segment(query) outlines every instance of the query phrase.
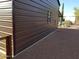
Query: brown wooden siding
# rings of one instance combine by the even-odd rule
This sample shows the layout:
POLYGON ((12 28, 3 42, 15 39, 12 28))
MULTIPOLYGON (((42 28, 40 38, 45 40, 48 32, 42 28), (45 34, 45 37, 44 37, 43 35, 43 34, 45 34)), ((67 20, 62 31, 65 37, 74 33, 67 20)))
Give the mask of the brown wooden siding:
POLYGON ((18 53, 30 45, 42 38, 48 34, 56 28, 57 28, 57 20, 59 19, 58 16, 58 10, 59 6, 57 0, 49 0, 51 1, 45 0, 14 0, 13 3, 14 1, 13 5, 14 3, 13 9, 14 7, 13 12, 13 22, 14 26, 13 24, 14 30, 14 51, 16 55, 18 53), (51 23, 49 22, 48 24, 47 19, 48 12, 49 10, 52 14, 51 15, 51 23))
POLYGON ((7 34, 8 36, 8 34, 12 35, 12 1, 4 1, 0 2, 0 33, 4 33, 1 35, 5 34, 3 35, 7 34))
MULTIPOLYGON (((7 56, 10 56, 6 54, 9 53, 12 53, 10 49, 9 49, 11 45, 12 44, 8 44, 8 42, 12 43, 10 41, 12 40, 7 40, 7 39, 11 38, 7 36, 12 35, 12 29, 13 31, 12 26, 12 1, 10 0, 0 0, 0 51, 3 51, 5 54, 4 54, 0 52, 0 59, 7 59, 7 56), (7 51, 7 49, 8 49, 8 50, 7 51), (2 56, 1 57, 1 55, 2 55, 2 56)), ((12 48, 13 50, 13 45, 12 48)))

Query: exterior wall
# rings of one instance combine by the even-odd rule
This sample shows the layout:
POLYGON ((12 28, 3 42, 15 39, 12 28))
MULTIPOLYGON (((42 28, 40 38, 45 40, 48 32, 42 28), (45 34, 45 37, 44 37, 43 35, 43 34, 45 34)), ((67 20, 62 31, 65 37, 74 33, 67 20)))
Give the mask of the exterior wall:
POLYGON ((13 25, 14 29, 13 27, 14 31, 13 30, 14 34, 14 50, 15 54, 19 53, 21 51, 25 48, 37 41, 45 36, 51 32, 55 30, 54 29, 58 28, 57 27, 57 22, 58 22, 57 20, 59 19, 58 14, 59 5, 57 0, 15 0, 13 1, 14 3, 13 9, 14 7, 13 12, 13 23, 14 27, 13 25), (49 21, 47 14, 48 16, 48 11, 51 12, 51 21, 50 23, 50 19, 49 21))
MULTIPOLYGON (((6 43, 11 41, 7 40, 7 38, 4 39, 3 37, 5 37, 9 35, 12 35, 12 29, 13 31, 12 26, 12 1, 10 0, 0 0, 0 59, 6 59, 7 57, 7 51, 8 53, 7 49, 8 49, 6 45, 7 44, 9 48, 10 45, 9 45, 6 43), (1 51, 3 52, 5 53, 1 53, 1 51)), ((10 48, 9 51, 11 51, 10 48)), ((12 40, 12 39, 11 38, 11 40, 12 40)))
POLYGON ((5 34, 10 35, 12 35, 12 1, 6 1, 2 0, 4 1, 0 1, 0 36, 3 35, 4 37, 5 34))

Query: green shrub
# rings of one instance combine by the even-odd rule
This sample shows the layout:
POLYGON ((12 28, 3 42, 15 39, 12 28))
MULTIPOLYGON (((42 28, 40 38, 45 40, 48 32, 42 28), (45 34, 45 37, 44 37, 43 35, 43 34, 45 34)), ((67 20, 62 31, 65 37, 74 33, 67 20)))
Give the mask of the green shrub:
POLYGON ((66 27, 70 27, 72 24, 72 22, 68 20, 67 20, 63 22, 63 25, 66 27))

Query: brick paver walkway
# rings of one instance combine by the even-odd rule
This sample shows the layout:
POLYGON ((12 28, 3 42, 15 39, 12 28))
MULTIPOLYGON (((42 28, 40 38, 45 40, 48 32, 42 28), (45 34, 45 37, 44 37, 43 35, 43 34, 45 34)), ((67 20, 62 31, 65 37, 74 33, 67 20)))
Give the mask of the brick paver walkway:
POLYGON ((77 29, 58 29, 54 34, 53 32, 46 37, 42 39, 30 47, 25 49, 24 51, 16 55, 14 59, 79 59, 79 30, 77 29))

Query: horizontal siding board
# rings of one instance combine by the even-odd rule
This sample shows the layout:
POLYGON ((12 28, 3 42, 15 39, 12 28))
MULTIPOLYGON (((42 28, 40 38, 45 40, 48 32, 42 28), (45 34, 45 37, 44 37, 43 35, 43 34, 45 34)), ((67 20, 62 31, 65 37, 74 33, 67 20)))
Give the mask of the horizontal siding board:
POLYGON ((33 2, 41 6, 47 10, 49 9, 49 6, 43 3, 42 1, 38 0, 30 0, 33 2))
POLYGON ((38 26, 38 25, 44 25, 44 24, 47 24, 47 22, 45 22, 45 20, 44 21, 42 19, 41 22, 25 22, 23 21, 21 22, 21 21, 19 21, 17 22, 16 26, 18 26, 18 27, 24 27, 22 25, 26 25, 26 27, 29 27, 31 26, 34 25, 34 26, 38 26), (32 25, 30 25, 31 23, 32 25), (43 22, 42 22, 43 21, 43 22), (28 26, 29 25, 29 26, 28 26))
MULTIPOLYGON (((46 24, 32 24, 32 25, 30 25, 31 23, 28 24, 25 24, 26 26, 22 26, 22 25, 21 26, 16 26, 18 29, 16 29, 17 33, 21 31, 24 31, 25 28, 26 30, 31 30, 34 31, 36 29, 39 28, 39 26, 42 26, 46 24), (32 28, 32 29, 31 29, 32 28)), ((24 25, 24 24, 23 25, 24 25)))
POLYGON ((12 27, 12 22, 8 22, 0 21, 0 25, 11 27, 12 27))
POLYGON ((27 4, 31 6, 42 10, 47 11, 47 8, 39 4, 32 0, 28 0, 26 1, 28 2, 24 2, 27 0, 15 0, 18 2, 20 1, 22 3, 27 4))
POLYGON ((29 4, 30 5, 21 3, 18 2, 15 2, 15 8, 19 8, 25 10, 29 10, 38 12, 42 13, 46 12, 46 11, 40 8, 32 6, 29 4))
POLYGON ((50 5, 51 8, 57 8, 57 5, 56 7, 57 3, 56 2, 58 1, 54 0, 41 0, 43 1, 49 5, 50 5))
POLYGON ((42 12, 38 11, 28 10, 26 9, 16 8, 15 12, 17 12, 17 10, 24 12, 27 14, 26 12, 37 13, 43 15, 41 14, 46 15, 47 15, 47 10, 46 12, 40 11, 42 12))
POLYGON ((41 0, 41 1, 49 6, 50 9, 52 7, 48 1, 46 0, 41 0))
MULTIPOLYGON (((37 28, 29 29, 30 30, 26 29, 26 30, 28 30, 28 31, 26 31, 24 30, 24 31, 22 31, 20 33, 16 33, 17 37, 16 38, 20 38, 22 35, 26 37, 30 36, 37 33, 40 32, 46 27, 45 25, 44 26, 38 27, 37 28), (19 36, 18 34, 20 34, 19 36), (27 33, 28 35, 26 35, 27 33), (45 27, 44 26, 45 26, 45 27), (26 36, 25 35, 26 35, 26 36)), ((17 40, 18 40, 18 39, 17 40)))
POLYGON ((11 15, 9 16, 5 15, 7 16, 3 16, 3 14, 0 18, 0 22, 2 20, 12 20, 12 16, 11 15))
MULTIPOLYGON (((17 45, 19 46, 15 48, 17 48, 22 48, 17 50, 17 49, 16 50, 17 53, 30 45, 34 43, 40 39, 47 35, 48 31, 50 34, 51 30, 47 29, 46 29, 38 35, 36 35, 34 36, 24 43, 23 44, 23 40, 22 43, 17 45), (24 47, 21 47, 21 45, 24 45, 24 47), (39 37, 39 38, 38 39, 38 37, 39 37), (35 39, 36 39, 36 40, 35 41, 35 39), (26 44, 27 44, 27 45, 26 46, 26 44)), ((27 37, 23 38, 23 39, 27 39, 25 38, 27 37)))
POLYGON ((57 11, 58 13, 58 7, 60 7, 56 4, 54 5, 55 2, 58 2, 56 1, 50 0, 52 1, 44 0, 14 0, 14 7, 13 14, 14 18, 13 19, 14 23, 13 21, 14 27, 14 37, 15 41, 14 39, 15 47, 14 45, 15 49, 15 54, 19 53, 21 51, 30 45, 33 44, 33 41, 36 41, 40 39, 46 35, 47 34, 51 32, 52 31, 54 31, 51 29, 55 29, 57 25, 56 19, 57 21, 58 17, 57 15, 58 15, 57 11), (48 14, 47 16, 48 12, 48 11, 52 12, 51 17, 51 23, 48 24, 47 21, 48 14), (21 44, 16 44, 19 43, 21 44), (42 34, 43 33, 45 34, 42 34))
POLYGON ((30 24, 27 26, 26 27, 18 27, 17 25, 17 28, 23 28, 21 29, 16 29, 17 33, 20 33, 22 30, 22 32, 27 30, 32 31, 36 31, 36 30, 41 28, 45 26, 45 24, 41 25, 43 24, 38 24, 40 25, 37 24, 32 26, 31 24, 31 27, 30 24), (28 27, 29 25, 30 26, 30 27, 28 27), (26 30, 23 29, 25 28, 26 30))
MULTIPOLYGON (((37 32, 38 33, 33 32, 35 33, 31 33, 33 34, 29 36, 28 35, 20 38, 16 41, 19 42, 22 44, 17 44, 17 47, 15 48, 21 48, 21 46, 26 44, 27 43, 34 40, 34 37, 38 37, 38 35, 47 30, 46 28, 42 30, 37 32), (25 41, 25 39, 26 39, 26 40, 25 41), (23 42, 24 41, 26 42, 23 42)), ((27 46, 29 44, 25 45, 27 46)), ((23 48, 26 46, 22 47, 23 48)))
POLYGON ((53 10, 54 9, 58 8, 59 6, 59 4, 58 6, 56 2, 58 1, 54 0, 53 1, 49 0, 41 0, 41 1, 49 6, 49 9, 53 10))
POLYGON ((48 0, 53 6, 57 8, 59 5, 58 6, 58 1, 56 0, 48 0))
POLYGON ((15 16, 15 19, 18 19, 14 21, 16 22, 14 23, 19 22, 24 22, 22 21, 29 22, 36 22, 34 23, 39 22, 43 22, 43 21, 47 23, 47 17, 34 17, 30 16, 32 17, 28 16, 17 16, 19 15, 15 16))
POLYGON ((12 33, 12 28, 10 28, 0 27, 0 31, 3 31, 7 33, 12 33))
POLYGON ((27 11, 16 9, 15 14, 19 16, 30 16, 43 17, 47 17, 47 13, 39 13, 31 11, 27 11))
MULTIPOLYGON (((18 8, 14 7, 17 9, 25 11, 23 12, 28 11, 38 13, 46 15, 48 13, 46 12, 41 11, 37 11, 30 9, 25 9, 17 7, 18 8)), ((15 11, 16 13, 16 10, 15 11)))
MULTIPOLYGON (((0 2, 0 31, 1 33, 5 33, 6 34, 11 33, 12 35, 12 29, 13 31, 12 26, 12 1, 10 0, 11 1, 6 1, 0 2)), ((1 34, 3 35, 5 34, 1 34)))
POLYGON ((49 5, 50 3, 51 7, 56 8, 55 0, 51 1, 53 0, 46 0, 48 3, 49 5))

